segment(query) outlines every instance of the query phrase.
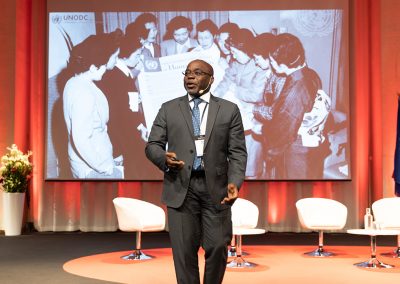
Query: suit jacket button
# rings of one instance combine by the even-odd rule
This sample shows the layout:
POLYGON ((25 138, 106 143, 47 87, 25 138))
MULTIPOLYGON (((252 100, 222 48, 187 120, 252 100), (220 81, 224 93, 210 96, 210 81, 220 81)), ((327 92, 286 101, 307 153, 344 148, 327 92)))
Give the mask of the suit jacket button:
POLYGON ((190 153, 194 153, 194 151, 192 150, 190 150, 190 153))
POLYGON ((191 166, 189 164, 188 169, 191 170, 191 166))

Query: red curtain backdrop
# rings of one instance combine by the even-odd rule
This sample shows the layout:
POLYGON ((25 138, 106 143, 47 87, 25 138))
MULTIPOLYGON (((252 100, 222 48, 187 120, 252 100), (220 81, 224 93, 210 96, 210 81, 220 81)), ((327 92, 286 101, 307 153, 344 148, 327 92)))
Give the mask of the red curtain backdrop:
POLYGON ((382 115, 382 154, 383 163, 381 171, 383 172, 383 192, 384 196, 393 194, 393 180, 391 176, 393 171, 393 159, 396 140, 397 107, 396 102, 398 94, 400 94, 400 26, 398 22, 398 12, 400 9, 400 2, 396 0, 381 0, 381 44, 381 75, 382 81, 381 81, 382 115))
MULTIPOLYGON (((0 56, 1 61, 0 74, 1 78, 0 115, 0 154, 4 154, 6 145, 15 143, 24 150, 33 150, 34 175, 30 189, 29 218, 40 231, 76 230, 89 231, 116 230, 117 226, 111 199, 117 196, 126 196, 138 198, 160 204, 161 182, 98 182, 94 183, 82 182, 44 182, 45 121, 46 103, 45 89, 46 67, 46 0, 17 0, 15 1, 2 1, 2 8, 11 13, 5 13, 0 34, 2 41, 0 56)), ((371 202, 384 196, 393 196, 393 184, 391 179, 395 137, 395 117, 397 109, 393 107, 397 101, 396 95, 383 96, 381 82, 381 60, 385 61, 381 56, 381 7, 400 6, 393 0, 350 0, 350 65, 351 135, 352 181, 284 182, 246 182, 239 196, 253 200, 260 207, 260 220, 259 225, 273 231, 300 231, 294 204, 300 198, 314 196, 332 198, 342 202, 350 209, 346 228, 358 227, 362 223, 361 218, 371 202), (382 111, 382 106, 392 106, 382 111), (388 131, 392 134, 383 136, 388 131)))

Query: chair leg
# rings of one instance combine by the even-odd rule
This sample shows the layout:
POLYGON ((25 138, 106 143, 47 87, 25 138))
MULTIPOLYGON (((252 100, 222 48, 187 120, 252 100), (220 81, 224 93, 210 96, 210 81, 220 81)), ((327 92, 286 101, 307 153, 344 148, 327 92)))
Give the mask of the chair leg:
POLYGON ((228 251, 228 257, 235 257, 237 256, 236 249, 236 237, 237 236, 233 235, 231 240, 230 247, 228 251))
POLYGON ((386 253, 382 253, 381 255, 390 257, 395 258, 400 258, 400 235, 398 235, 397 238, 397 249, 394 250, 394 251, 386 253))
MULTIPOLYGON (((233 235, 228 252, 228 257, 235 257, 237 256, 236 251, 236 235, 233 235)), ((243 251, 242 252, 242 256, 244 256, 248 255, 248 253, 243 251)))
POLYGON ((152 259, 153 257, 149 255, 144 254, 141 250, 141 233, 142 232, 138 231, 136 233, 136 248, 131 254, 124 256, 120 257, 125 260, 145 260, 152 259))
POLYGON ((240 235, 235 235, 236 239, 236 256, 232 261, 227 264, 227 268, 252 268, 256 266, 257 266, 257 264, 246 261, 242 256, 242 236, 240 235))
POLYGON ((313 251, 305 253, 304 254, 309 256, 318 257, 327 257, 336 255, 334 253, 325 251, 323 247, 323 232, 321 229, 319 232, 319 245, 317 249, 313 251))

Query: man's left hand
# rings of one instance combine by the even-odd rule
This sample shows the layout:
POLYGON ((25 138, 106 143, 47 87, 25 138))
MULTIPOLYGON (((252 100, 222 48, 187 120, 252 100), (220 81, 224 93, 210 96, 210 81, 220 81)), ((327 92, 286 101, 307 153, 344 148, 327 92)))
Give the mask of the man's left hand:
POLYGON ((229 183, 227 187, 227 197, 224 198, 221 202, 221 204, 231 204, 237 199, 238 195, 238 189, 236 185, 232 183, 229 183))

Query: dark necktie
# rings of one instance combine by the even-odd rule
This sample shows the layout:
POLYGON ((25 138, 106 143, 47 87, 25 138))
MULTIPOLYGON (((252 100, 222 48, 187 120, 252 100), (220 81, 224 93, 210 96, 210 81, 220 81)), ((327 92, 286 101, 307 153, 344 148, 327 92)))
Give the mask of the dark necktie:
MULTIPOLYGON (((201 125, 200 114, 199 105, 202 101, 203 100, 199 98, 195 98, 193 99, 194 105, 192 111, 192 122, 194 131, 194 135, 195 137, 200 135, 200 123, 201 125)), ((199 157, 197 157, 197 152, 193 164, 193 170, 199 170, 200 168, 201 162, 201 158, 199 157)))

